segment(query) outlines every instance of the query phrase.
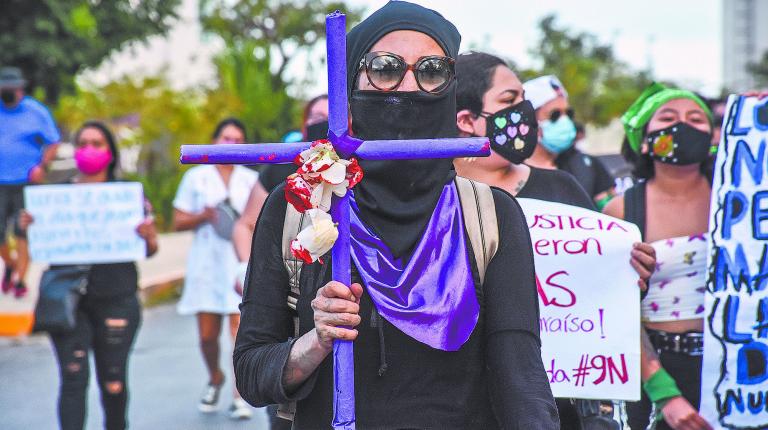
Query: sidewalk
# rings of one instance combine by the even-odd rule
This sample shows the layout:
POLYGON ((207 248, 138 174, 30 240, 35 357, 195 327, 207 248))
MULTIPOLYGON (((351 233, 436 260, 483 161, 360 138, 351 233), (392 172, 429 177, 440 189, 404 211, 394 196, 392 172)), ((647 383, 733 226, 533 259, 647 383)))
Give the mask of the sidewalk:
MULTIPOLYGON (((151 258, 143 260, 138 263, 139 271, 139 288, 145 292, 153 286, 167 284, 181 279, 185 276, 187 255, 192 242, 193 232, 181 232, 177 233, 168 233, 159 235, 159 252, 151 258)), ((27 275, 27 285, 30 292, 22 299, 17 299, 10 295, 0 295, 0 336, 16 336, 28 333, 32 324, 32 316, 39 290, 39 282, 46 265, 33 263, 27 275)))

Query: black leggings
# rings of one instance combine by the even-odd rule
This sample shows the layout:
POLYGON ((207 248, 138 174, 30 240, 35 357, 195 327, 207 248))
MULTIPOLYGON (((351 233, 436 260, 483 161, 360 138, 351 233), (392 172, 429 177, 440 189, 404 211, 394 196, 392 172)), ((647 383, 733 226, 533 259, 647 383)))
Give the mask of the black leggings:
POLYGON ((97 377, 105 419, 104 428, 108 430, 126 428, 126 409, 128 396, 126 382, 127 364, 128 356, 140 322, 141 314, 140 304, 135 294, 131 296, 103 298, 94 298, 86 295, 79 304, 75 329, 71 333, 51 335, 59 364, 61 381, 58 408, 60 426, 62 430, 83 430, 86 413, 87 389, 90 375, 88 350, 93 349, 97 377))
MULTIPOLYGON (((697 410, 699 409, 701 384, 702 356, 693 356, 669 352, 660 352, 659 357, 663 368, 672 376, 685 399, 697 410)), ((646 394, 642 391, 642 399, 638 402, 627 402, 627 411, 629 423, 632 430, 643 430, 648 427, 652 405, 646 394)), ((655 429, 662 430, 672 429, 663 419, 655 429)))

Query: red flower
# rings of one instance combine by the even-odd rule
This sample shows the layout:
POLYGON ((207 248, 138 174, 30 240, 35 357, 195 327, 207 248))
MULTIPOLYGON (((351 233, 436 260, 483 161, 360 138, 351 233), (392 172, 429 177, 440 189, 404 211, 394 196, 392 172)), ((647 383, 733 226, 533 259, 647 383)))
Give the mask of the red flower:
POLYGON ((346 178, 349 182, 348 188, 351 189, 362 180, 363 176, 363 171, 355 158, 351 158, 349 164, 346 169, 346 178))
POLYGON ((293 174, 286 179, 285 194, 286 199, 298 212, 303 213, 307 210, 312 208, 312 204, 310 202, 312 192, 312 188, 299 174, 293 174))
POLYGON ((298 240, 294 239, 291 243, 290 248, 293 256, 307 264, 312 264, 313 260, 311 255, 309 251, 308 251, 300 245, 298 240))

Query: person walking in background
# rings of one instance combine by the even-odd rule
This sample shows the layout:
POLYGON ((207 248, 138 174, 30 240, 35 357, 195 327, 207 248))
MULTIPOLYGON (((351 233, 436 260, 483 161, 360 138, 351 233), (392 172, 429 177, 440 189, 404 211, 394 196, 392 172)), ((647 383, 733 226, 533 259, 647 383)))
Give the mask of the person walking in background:
POLYGON ((1 281, 3 294, 13 292, 18 299, 27 294, 25 278, 29 263, 28 246, 24 232, 18 227, 18 216, 23 207, 23 189, 25 185, 44 182, 46 169, 54 157, 60 136, 51 114, 45 106, 25 94, 24 88, 26 84, 20 69, 13 67, 2 67, 0 71, 0 242, 0 255, 4 264, 4 271, 1 281), (7 240, 9 229, 13 230, 16 247, 15 259, 7 240))
MULTIPOLYGON (((251 240, 258 216, 269 192, 285 181, 288 176, 296 172, 298 166, 291 163, 268 165, 259 176, 259 180, 256 186, 252 190, 245 208, 235 225, 232 238, 240 264, 238 271, 239 291, 241 290, 246 268, 251 251, 251 240)), ((328 98, 325 93, 310 100, 306 105, 304 110, 301 135, 304 141, 313 141, 327 138, 328 124, 328 98)))
POLYGON ((634 166, 634 173, 641 181, 605 206, 606 214, 635 223, 639 228, 644 240, 651 243, 657 252, 658 268, 651 279, 647 296, 642 300, 641 316, 644 327, 641 355, 642 400, 628 405, 629 425, 634 429, 645 429, 651 423, 655 429, 709 429, 713 428, 697 413, 700 401, 708 238, 711 190, 710 153, 712 147, 713 117, 705 102, 692 92, 653 84, 645 90, 621 118, 627 135, 621 152, 634 166))
MULTIPOLYGON (((234 290, 238 262, 231 239, 234 222, 245 207, 249 194, 258 181, 258 173, 242 166, 224 165, 204 165, 193 167, 184 174, 174 201, 174 226, 177 231, 194 230, 195 236, 189 255, 183 293, 178 305, 178 311, 185 315, 196 314, 198 323, 200 347, 209 375, 209 381, 199 404, 199 411, 207 413, 214 412, 217 408, 221 389, 225 380, 225 374, 220 365, 219 337, 224 316, 229 316, 229 332, 234 341, 239 326, 240 316, 238 306, 242 297, 234 290)), ((219 122, 213 134, 213 144, 226 144, 245 143, 246 133, 243 123, 233 117, 219 122)), ((232 419, 247 419, 251 417, 252 411, 235 390, 230 412, 232 419)))
MULTIPOLYGON (((304 108, 302 120, 301 133, 304 141, 313 141, 327 138, 328 124, 328 95, 322 94, 308 101, 304 108)), ((267 165, 260 175, 259 180, 268 193, 270 192, 285 180, 287 176, 296 172, 296 166, 292 163, 288 164, 279 164, 267 165)), ((291 132, 285 137, 292 137, 291 132)), ((249 254, 250 249, 246 250, 249 254)), ((253 222, 255 225, 255 218, 253 222)))
POLYGON ((526 163, 534 167, 548 169, 560 169, 572 174, 593 200, 599 210, 615 195, 614 180, 600 161, 596 158, 583 153, 574 146, 577 135, 577 129, 574 121, 574 112, 569 103, 567 92, 557 77, 549 75, 530 80, 523 84, 526 98, 532 103, 539 125, 539 143, 526 163))
MULTIPOLYGON (((50 334, 57 358, 61 380, 58 404, 58 417, 61 430, 80 430, 84 428, 89 377, 89 350, 93 351, 104 416, 104 428, 110 430, 125 429, 128 397, 127 378, 127 361, 141 320, 141 307, 137 296, 138 274, 135 262, 92 264, 88 275, 86 292, 78 302, 75 328, 70 332, 50 334)), ((116 170, 119 154, 113 135, 104 124, 97 122, 86 122, 75 134, 75 159, 79 172, 72 182, 78 184, 90 184, 116 181, 116 170)), ((148 256, 155 254, 158 248, 157 236, 150 205, 145 201, 145 219, 135 230, 146 242, 148 256)), ((18 226, 23 232, 34 221, 28 213, 22 212, 18 226)))

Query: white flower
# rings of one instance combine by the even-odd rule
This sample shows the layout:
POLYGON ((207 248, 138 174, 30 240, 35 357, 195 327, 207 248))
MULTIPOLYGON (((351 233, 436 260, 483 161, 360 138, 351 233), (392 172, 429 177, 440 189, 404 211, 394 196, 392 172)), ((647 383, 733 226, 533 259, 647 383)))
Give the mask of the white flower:
POLYGON ((304 229, 297 235, 296 242, 301 248, 310 254, 312 261, 315 261, 331 249, 338 237, 338 230, 330 215, 319 209, 310 209, 305 213, 310 216, 312 224, 304 229))

